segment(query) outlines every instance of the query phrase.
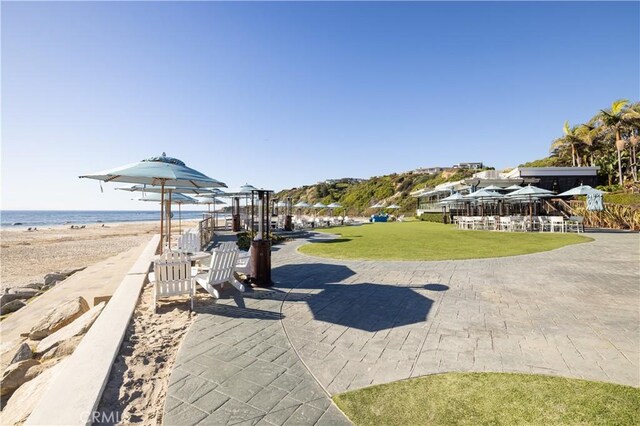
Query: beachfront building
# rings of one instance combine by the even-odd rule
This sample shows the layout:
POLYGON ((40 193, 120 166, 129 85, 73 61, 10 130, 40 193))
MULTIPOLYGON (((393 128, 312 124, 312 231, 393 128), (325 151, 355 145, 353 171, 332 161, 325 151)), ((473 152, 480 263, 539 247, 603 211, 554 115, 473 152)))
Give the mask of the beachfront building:
POLYGON ((494 170, 487 170, 475 173, 472 177, 458 181, 444 183, 432 188, 425 188, 412 192, 411 196, 417 198, 417 207, 416 214, 442 212, 442 206, 439 201, 455 192, 466 194, 491 186, 507 188, 513 185, 525 186, 529 184, 558 193, 563 192, 580 185, 589 185, 594 187, 598 185, 597 167, 542 167, 534 168, 519 167, 507 172, 501 172, 494 170))
POLYGON ((600 167, 518 167, 509 172, 504 174, 504 177, 510 179, 522 179, 525 184, 530 183, 539 187, 545 189, 560 193, 581 185, 588 185, 595 187, 600 184, 597 173, 600 167))
POLYGON ((423 213, 442 212, 442 206, 439 201, 455 192, 459 192, 463 194, 469 193, 471 189, 470 186, 462 181, 457 181, 455 182, 449 182, 438 185, 433 188, 427 188, 415 191, 410 194, 413 197, 417 198, 418 203, 416 215, 419 216, 423 213))

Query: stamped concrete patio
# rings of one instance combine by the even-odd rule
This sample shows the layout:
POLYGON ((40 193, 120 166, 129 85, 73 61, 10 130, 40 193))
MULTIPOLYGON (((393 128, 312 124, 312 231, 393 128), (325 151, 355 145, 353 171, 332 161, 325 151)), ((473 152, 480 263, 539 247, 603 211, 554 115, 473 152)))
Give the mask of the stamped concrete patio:
POLYGON ((163 421, 167 424, 349 424, 348 420, 332 403, 328 395, 372 385, 429 374, 453 371, 519 372, 556 375, 640 386, 640 311, 639 234, 617 233, 592 233, 593 242, 532 255, 480 260, 424 262, 339 261, 305 256, 295 250, 307 241, 299 240, 275 247, 272 260, 274 288, 241 294, 228 289, 219 301, 205 300, 198 304, 199 315, 183 343, 171 379, 163 421))

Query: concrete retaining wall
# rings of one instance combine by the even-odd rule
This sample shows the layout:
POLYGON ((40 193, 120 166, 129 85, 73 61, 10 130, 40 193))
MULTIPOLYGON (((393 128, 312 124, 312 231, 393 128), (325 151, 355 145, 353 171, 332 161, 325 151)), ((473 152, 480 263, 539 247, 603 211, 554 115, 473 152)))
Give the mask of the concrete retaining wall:
POLYGON ((27 421, 26 425, 84 425, 92 423, 93 413, 100 400, 105 386, 108 380, 112 365, 117 355, 147 276, 153 258, 160 242, 160 235, 155 235, 145 248, 138 260, 130 270, 101 314, 65 364, 64 368, 50 384, 27 421))

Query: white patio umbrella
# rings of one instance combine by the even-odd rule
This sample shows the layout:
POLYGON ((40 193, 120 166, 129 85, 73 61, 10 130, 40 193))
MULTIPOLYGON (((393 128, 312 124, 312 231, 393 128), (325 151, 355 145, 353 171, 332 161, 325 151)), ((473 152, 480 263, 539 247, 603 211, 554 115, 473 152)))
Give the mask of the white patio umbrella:
MULTIPOLYGON (((207 188, 227 187, 225 183, 209 177, 198 171, 188 167, 179 159, 169 157, 163 152, 161 156, 148 158, 138 162, 115 168, 79 176, 81 178, 95 179, 106 182, 119 182, 152 185, 161 187, 161 218, 160 229, 161 237, 164 241, 164 186, 207 188)), ((168 231, 170 238, 170 225, 168 231)))

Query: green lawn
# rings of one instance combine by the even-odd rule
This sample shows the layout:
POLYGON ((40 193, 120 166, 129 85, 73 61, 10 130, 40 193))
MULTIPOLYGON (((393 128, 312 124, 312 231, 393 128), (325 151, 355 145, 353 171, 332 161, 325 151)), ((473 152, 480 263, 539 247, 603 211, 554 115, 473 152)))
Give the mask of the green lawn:
POLYGON ((592 241, 590 238, 575 234, 549 233, 534 232, 530 233, 501 232, 491 231, 462 231, 451 225, 416 221, 408 222, 376 223, 359 226, 351 226, 323 229, 319 231, 335 234, 341 234, 340 238, 324 242, 316 242, 300 247, 301 252, 311 255, 343 259, 399 260, 442 260, 498 257, 527 254, 555 249, 566 245, 592 241))
POLYGON ((356 425, 523 425, 635 425, 640 424, 640 390, 632 387, 573 379, 534 375, 494 373, 447 373, 371 387, 333 396, 334 401, 356 425))

